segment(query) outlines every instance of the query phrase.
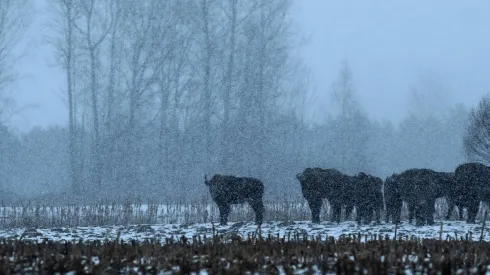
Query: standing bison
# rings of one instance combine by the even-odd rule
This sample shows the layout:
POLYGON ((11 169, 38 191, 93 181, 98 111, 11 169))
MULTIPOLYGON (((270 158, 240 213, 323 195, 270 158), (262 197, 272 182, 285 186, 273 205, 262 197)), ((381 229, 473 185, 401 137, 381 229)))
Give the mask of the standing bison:
POLYGON ((448 212, 445 218, 447 220, 449 220, 453 212, 455 207, 458 207, 457 218, 458 220, 463 217, 463 206, 466 205, 465 199, 461 191, 463 191, 458 188, 458 183, 457 183, 455 174, 454 172, 452 173, 446 173, 448 177, 448 178, 452 178, 453 183, 452 183, 450 188, 447 188, 447 195, 446 199, 448 204, 448 212))
POLYGON ((407 203, 409 212, 409 222, 411 223, 414 217, 416 218, 416 224, 421 225, 425 224, 434 225, 435 200, 438 198, 447 196, 447 190, 455 186, 454 176, 453 178, 450 173, 441 172, 437 172, 430 169, 409 169, 400 174, 395 174, 391 176, 389 182, 397 189, 402 200, 403 200, 407 203))
POLYGON ((394 224, 399 224, 401 220, 401 213, 403 201, 401 195, 400 191, 399 182, 395 180, 398 174, 394 174, 393 176, 387 177, 384 183, 384 193, 386 208, 386 222, 388 223, 391 219, 394 224))
POLYGON ((479 209, 479 205, 481 201, 488 201, 490 197, 490 167, 480 163, 466 163, 458 166, 455 171, 455 175, 457 186, 453 193, 458 194, 458 200, 460 208, 464 207, 468 207, 468 212, 467 223, 475 223, 476 216, 479 209))
POLYGON ((255 213, 255 220, 257 225, 262 224, 265 210, 263 202, 264 184, 258 179, 246 177, 238 177, 230 175, 225 175, 215 174, 209 181, 205 175, 205 183, 209 188, 210 194, 213 200, 218 206, 220 213, 220 225, 226 225, 230 210, 232 204, 239 204, 248 202, 255 213))
POLYGON ((354 176, 355 182, 355 188, 356 194, 354 198, 355 204, 357 211, 357 222, 361 225, 363 221, 367 223, 371 222, 373 213, 376 214, 376 222, 379 223, 380 221, 381 211, 383 208, 383 200, 382 189, 383 181, 379 178, 362 172, 354 176))
POLYGON ((303 196, 308 202, 312 215, 312 223, 320 223, 320 211, 322 204, 322 199, 328 199, 333 211, 333 220, 340 224, 340 218, 342 205, 346 205, 346 216, 349 217, 353 209, 354 203, 353 199, 355 194, 353 178, 343 174, 339 170, 334 169, 310 168, 306 168, 302 173, 298 173, 296 177, 300 182, 303 196))

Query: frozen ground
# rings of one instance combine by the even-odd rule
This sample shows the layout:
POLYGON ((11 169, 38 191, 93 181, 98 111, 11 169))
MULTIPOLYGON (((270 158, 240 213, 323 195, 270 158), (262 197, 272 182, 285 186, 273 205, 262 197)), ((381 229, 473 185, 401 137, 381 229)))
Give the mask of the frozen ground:
MULTIPOLYGON (((198 235, 209 238, 213 235, 212 223, 198 223, 193 225, 171 224, 112 226, 77 227, 35 228, 17 228, 0 230, 0 238, 31 240, 76 241, 82 239, 86 241, 97 240, 116 239, 119 233, 121 240, 128 241, 132 240, 141 241, 152 239, 157 239, 164 242, 169 238, 176 240, 183 235, 192 241, 192 237, 198 235)), ((330 222, 323 222, 319 224, 313 224, 308 221, 297 221, 293 222, 270 222, 264 223, 261 229, 263 238, 270 234, 274 237, 293 236, 296 232, 303 236, 306 232, 310 237, 314 236, 323 238, 330 237, 337 238, 344 234, 361 234, 364 241, 366 234, 369 240, 371 235, 389 235, 391 239, 395 235, 394 224, 367 225, 359 226, 354 221, 348 221, 337 224, 330 222)), ((482 224, 471 225, 461 221, 444 221, 442 229, 442 239, 451 239, 469 236, 470 232, 473 240, 480 240, 482 224)), ((419 227, 403 222, 397 228, 397 236, 440 239, 441 229, 440 221, 437 225, 419 227)), ((216 233, 229 237, 238 234, 244 237, 257 233, 257 226, 252 222, 233 222, 226 226, 215 225, 216 233)), ((490 233, 487 226, 484 231, 484 239, 490 242, 490 233)))

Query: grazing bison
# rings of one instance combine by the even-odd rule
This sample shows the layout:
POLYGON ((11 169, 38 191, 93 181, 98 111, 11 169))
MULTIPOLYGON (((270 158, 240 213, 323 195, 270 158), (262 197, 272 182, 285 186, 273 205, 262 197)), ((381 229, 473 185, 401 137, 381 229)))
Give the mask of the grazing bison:
POLYGON ((369 224, 372 219, 373 211, 376 215, 376 222, 379 223, 380 221, 381 211, 383 207, 383 200, 382 189, 383 181, 379 178, 362 172, 354 176, 356 186, 355 184, 356 195, 354 199, 357 212, 357 222, 361 225, 363 221, 369 224))
POLYGON ((401 212, 403 201, 401 195, 399 186, 399 182, 395 180, 398 174, 394 174, 391 176, 386 178, 384 184, 384 193, 386 208, 386 222, 388 223, 391 217, 393 223, 396 224, 400 223, 401 219, 401 212))
POLYGON ((333 211, 333 220, 340 224, 340 218, 342 205, 345 205, 346 209, 346 217, 351 215, 354 205, 353 199, 355 194, 354 185, 354 179, 346 175, 335 169, 310 168, 306 168, 302 173, 298 173, 296 177, 300 182, 303 196, 308 202, 312 215, 312 223, 320 223, 320 211, 322 204, 322 199, 328 199, 333 211))
POLYGON ((487 202, 490 197, 490 167, 480 163, 466 163, 458 166, 455 171, 455 175, 457 186, 453 192, 459 195, 458 200, 460 208, 467 207, 468 212, 467 223, 475 223, 475 219, 479 209, 479 205, 481 201, 487 202))
POLYGON ((437 172, 430 169, 410 169, 400 174, 395 174, 391 176, 391 180, 395 181, 402 199, 407 203, 409 211, 409 222, 411 223, 414 217, 417 219, 416 224, 421 225, 425 224, 434 225, 435 200, 438 198, 447 196, 447 190, 454 186, 454 178, 450 176, 450 173, 441 172, 437 172))
POLYGON ((230 175, 225 175, 215 174, 209 181, 205 175, 205 183, 209 188, 210 194, 213 200, 218 206, 220 213, 220 225, 226 225, 230 210, 232 204, 239 204, 248 202, 251 207, 254 211, 256 216, 255 220, 257 225, 263 224, 262 223, 265 210, 263 202, 264 185, 259 179, 244 177, 237 177, 230 175))

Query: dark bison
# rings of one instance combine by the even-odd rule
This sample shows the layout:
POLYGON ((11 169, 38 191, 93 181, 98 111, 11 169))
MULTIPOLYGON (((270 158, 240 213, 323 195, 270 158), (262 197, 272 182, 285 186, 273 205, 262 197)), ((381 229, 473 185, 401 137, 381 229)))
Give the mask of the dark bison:
POLYGON ((386 223, 390 222, 390 218, 394 224, 400 223, 401 219, 401 212, 403 201, 401 195, 399 186, 399 182, 395 180, 397 175, 395 174, 386 178, 384 184, 384 194, 386 209, 386 223))
POLYGON ((381 212, 383 208, 383 199, 382 188, 383 182, 380 178, 361 172, 354 177, 355 181, 355 189, 356 194, 354 198, 353 197, 357 211, 357 222, 361 225, 363 221, 369 223, 371 222, 373 213, 376 214, 376 222, 379 223, 380 221, 381 212))
MULTIPOLYGON (((389 180, 391 185, 395 182, 393 187, 397 188, 401 199, 407 203, 409 212, 409 222, 411 223, 414 217, 416 218, 416 224, 421 225, 426 224, 433 225, 434 223, 435 202, 437 198, 446 197, 448 190, 455 186, 454 178, 451 173, 439 172, 429 169, 410 169, 400 174, 395 174, 391 176, 389 180)), ((394 220, 398 220, 397 216, 394 220)))
POLYGON ((446 220, 450 219, 451 215, 454 211, 454 207, 458 207, 457 215, 457 219, 463 218, 463 206, 466 205, 465 199, 461 192, 461 191, 458 187, 458 183, 457 183, 455 174, 454 172, 452 173, 447 173, 447 176, 452 178, 453 179, 453 183, 451 187, 447 189, 447 195, 446 199, 448 204, 448 212, 445 218, 446 220))
POLYGON ((264 184, 258 179, 246 177, 238 177, 230 175, 225 175, 215 174, 209 181, 205 175, 205 183, 209 188, 210 194, 213 200, 218 206, 220 213, 220 225, 226 225, 230 210, 232 204, 239 204, 248 202, 251 207, 254 211, 256 216, 255 220, 257 225, 263 224, 262 223, 265 210, 263 202, 264 184))
POLYGON ((322 199, 327 199, 332 207, 333 216, 333 220, 340 224, 340 218, 342 205, 345 205, 346 209, 346 217, 351 215, 354 205, 354 182, 353 178, 346 175, 335 169, 310 168, 306 168, 302 173, 298 173, 296 177, 300 182, 303 196, 308 202, 312 215, 312 222, 316 223, 320 223, 320 211, 322 204, 322 199))
POLYGON ((490 167, 480 163, 476 163, 466 163, 458 166, 455 171, 455 175, 457 186, 453 192, 459 195, 458 201, 460 208, 467 207, 468 212, 467 223, 475 223, 475 219, 479 209, 480 202, 482 201, 487 202, 490 197, 490 167))

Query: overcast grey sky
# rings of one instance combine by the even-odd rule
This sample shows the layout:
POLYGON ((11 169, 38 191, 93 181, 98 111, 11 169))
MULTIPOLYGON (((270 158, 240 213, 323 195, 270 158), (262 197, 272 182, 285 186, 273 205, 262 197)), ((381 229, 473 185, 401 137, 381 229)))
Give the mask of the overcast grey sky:
MULTIPOLYGON (((469 105, 475 104, 482 95, 490 91, 490 1, 465 0, 399 1, 374 0, 366 1, 340 0, 296 0, 293 9, 293 15, 302 31, 301 35, 310 37, 301 54, 311 71, 312 89, 317 95, 316 110, 326 109, 331 85, 339 71, 343 60, 347 59, 353 71, 356 87, 362 104, 372 118, 397 121, 407 114, 408 93, 410 85, 414 84, 420 74, 428 72, 439 77, 449 89, 446 98, 451 105, 459 102, 469 105)), ((32 104, 38 105, 23 112, 25 119, 15 118, 18 129, 25 131, 37 125, 65 124, 67 120, 67 111, 64 100, 64 75, 60 68, 52 67, 54 59, 49 45, 42 44, 43 25, 48 21, 43 0, 35 0, 37 12, 33 26, 19 49, 29 48, 28 54, 17 69, 25 77, 19 83, 16 95, 19 105, 32 104)))

